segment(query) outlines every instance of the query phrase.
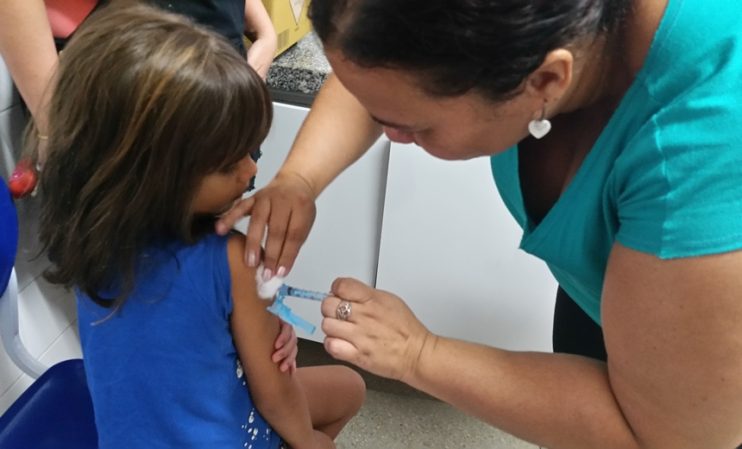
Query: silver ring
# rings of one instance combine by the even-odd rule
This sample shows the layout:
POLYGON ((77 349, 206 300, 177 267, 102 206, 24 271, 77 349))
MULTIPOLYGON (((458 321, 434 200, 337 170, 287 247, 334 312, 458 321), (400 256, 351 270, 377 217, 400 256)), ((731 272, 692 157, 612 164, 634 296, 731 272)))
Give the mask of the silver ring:
POLYGON ((350 318, 352 311, 352 306, 350 302, 346 301, 342 301, 338 306, 336 310, 336 318, 339 320, 346 321, 350 318))

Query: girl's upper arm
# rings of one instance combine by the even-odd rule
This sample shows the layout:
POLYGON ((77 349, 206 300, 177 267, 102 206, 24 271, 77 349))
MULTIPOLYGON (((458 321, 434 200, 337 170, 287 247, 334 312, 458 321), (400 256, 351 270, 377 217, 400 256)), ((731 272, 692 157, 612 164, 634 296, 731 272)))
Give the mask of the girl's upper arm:
POLYGON ((247 267, 243 258, 245 243, 245 237, 238 233, 229 238, 227 248, 232 287, 233 306, 231 318, 231 329, 236 348, 246 374, 252 398, 261 413, 286 441, 307 440, 311 437, 312 428, 304 393, 295 378, 288 373, 281 372, 278 365, 272 362, 271 356, 274 350, 273 346, 280 330, 279 320, 265 309, 270 303, 258 297, 255 278, 255 269, 247 267))
POLYGON ((255 269, 246 267, 242 258, 244 251, 244 236, 235 234, 229 237, 227 248, 230 270, 232 298, 233 305, 231 317, 231 329, 237 350, 244 367, 251 377, 255 377, 255 382, 250 379, 250 390, 259 390, 264 382, 268 379, 277 378, 280 372, 271 360, 274 342, 279 333, 279 320, 265 309, 270 304, 257 296, 255 277, 255 269))
POLYGON ((742 251, 710 256, 665 260, 615 244, 609 259, 603 291, 602 314, 603 327, 608 355, 608 367, 611 386, 623 413, 643 447, 683 449, 688 448, 727 449, 742 444, 742 305, 742 251))
POLYGON ((241 234, 233 234, 228 241, 227 249, 232 285, 233 307, 231 319, 232 335, 246 375, 253 401, 261 414, 289 446, 296 449, 317 448, 316 433, 313 428, 306 395, 297 377, 288 372, 281 372, 278 365, 272 362, 273 344, 280 331, 279 319, 266 310, 268 303, 258 297, 255 276, 255 269, 246 266, 243 256, 245 252, 245 236, 241 234))

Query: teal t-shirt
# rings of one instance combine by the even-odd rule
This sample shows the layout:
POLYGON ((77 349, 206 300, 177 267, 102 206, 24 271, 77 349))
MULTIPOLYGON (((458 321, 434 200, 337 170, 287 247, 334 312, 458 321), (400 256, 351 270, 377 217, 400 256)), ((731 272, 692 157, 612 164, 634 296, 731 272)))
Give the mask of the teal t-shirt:
POLYGON ((567 188, 538 226, 526 215, 520 186, 517 147, 492 157, 491 166, 497 187, 506 205, 524 230, 520 248, 545 261, 561 286, 595 322, 600 323, 601 294, 608 257, 614 242, 665 259, 706 255, 742 249, 742 2, 738 0, 670 0, 643 67, 567 188))

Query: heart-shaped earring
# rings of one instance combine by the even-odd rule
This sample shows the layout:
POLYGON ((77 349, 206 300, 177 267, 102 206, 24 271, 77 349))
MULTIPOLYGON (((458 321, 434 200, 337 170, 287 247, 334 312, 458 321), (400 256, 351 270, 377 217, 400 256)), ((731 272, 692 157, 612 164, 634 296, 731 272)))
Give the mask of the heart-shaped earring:
POLYGON ((552 126, 550 121, 545 118, 546 112, 546 102, 545 102, 539 119, 535 119, 529 122, 528 129, 531 135, 536 139, 540 139, 547 135, 550 131, 552 126))
POLYGON ((539 120, 533 120, 528 124, 528 129, 531 135, 536 139, 540 139, 547 135, 550 131, 552 126, 550 121, 546 119, 539 120))

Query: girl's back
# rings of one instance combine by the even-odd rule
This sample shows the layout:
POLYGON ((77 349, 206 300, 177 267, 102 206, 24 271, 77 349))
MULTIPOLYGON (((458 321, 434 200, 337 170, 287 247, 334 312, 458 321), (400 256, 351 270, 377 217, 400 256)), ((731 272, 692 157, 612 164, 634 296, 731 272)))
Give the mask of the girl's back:
POLYGON ((254 407, 230 332, 230 316, 232 308, 230 275, 226 250, 227 237, 209 235, 193 245, 173 242, 151 247, 140 258, 134 290, 118 311, 99 306, 78 291, 78 320, 89 385, 93 397, 102 447, 128 449, 138 447, 225 448, 277 448, 281 440, 254 407))

